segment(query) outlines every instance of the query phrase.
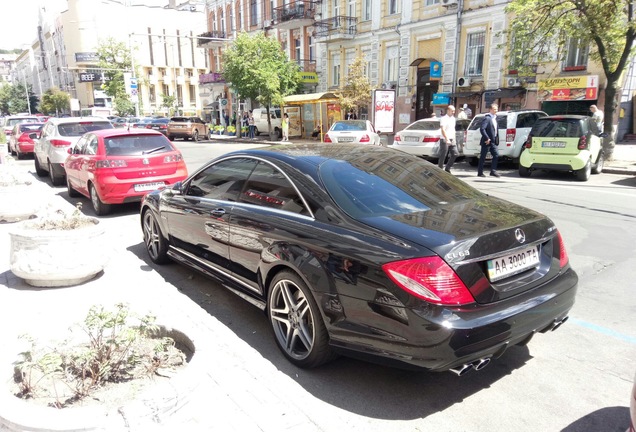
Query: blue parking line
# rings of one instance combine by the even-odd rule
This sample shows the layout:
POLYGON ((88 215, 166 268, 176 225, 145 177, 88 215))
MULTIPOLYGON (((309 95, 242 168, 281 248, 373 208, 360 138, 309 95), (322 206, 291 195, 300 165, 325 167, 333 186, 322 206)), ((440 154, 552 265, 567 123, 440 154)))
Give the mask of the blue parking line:
POLYGON ((585 321, 574 318, 569 318, 568 323, 575 324, 587 328, 605 335, 613 337, 618 339, 632 344, 636 344, 636 337, 626 335, 605 327, 601 326, 585 321))

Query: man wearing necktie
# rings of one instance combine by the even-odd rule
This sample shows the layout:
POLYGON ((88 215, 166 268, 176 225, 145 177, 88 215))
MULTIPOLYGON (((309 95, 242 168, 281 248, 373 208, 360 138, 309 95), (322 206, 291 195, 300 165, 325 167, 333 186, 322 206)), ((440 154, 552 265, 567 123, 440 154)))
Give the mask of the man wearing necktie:
POLYGON ((490 175, 496 177, 500 177, 499 173, 496 171, 498 159, 498 129, 497 120, 498 104, 491 104, 489 113, 485 115, 480 127, 481 138, 480 142, 481 150, 478 168, 478 177, 485 177, 483 169, 487 153, 490 151, 492 158, 490 175))

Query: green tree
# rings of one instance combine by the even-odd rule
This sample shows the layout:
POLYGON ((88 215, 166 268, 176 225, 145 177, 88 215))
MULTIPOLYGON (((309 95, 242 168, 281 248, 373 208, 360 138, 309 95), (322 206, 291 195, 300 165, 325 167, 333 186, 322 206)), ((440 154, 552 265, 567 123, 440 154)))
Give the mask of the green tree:
POLYGON ((53 114, 58 115, 62 113, 70 111, 70 95, 60 90, 56 87, 52 87, 45 91, 42 98, 40 109, 44 114, 53 114))
POLYGON ((374 88, 371 84, 366 73, 366 62, 362 56, 358 56, 348 67, 348 72, 345 78, 342 82, 339 90, 340 92, 339 97, 341 107, 345 113, 352 109, 359 113, 362 106, 369 106, 372 100, 372 92, 374 88))
POLYGON ((169 111, 169 116, 173 116, 175 112, 176 104, 176 100, 177 100, 175 95, 171 95, 163 94, 161 95, 162 99, 162 105, 160 106, 167 108, 169 111))
MULTIPOLYGON (((276 39, 268 37, 263 33, 259 32, 252 35, 242 31, 223 53, 223 76, 241 96, 255 100, 269 110, 272 106, 282 106, 284 97, 297 91, 300 81, 299 68, 297 64, 289 60, 276 39)), ((268 115, 268 126, 271 137, 271 120, 268 115)))
POLYGON ((31 113, 36 113, 39 100, 33 93, 30 86, 27 87, 28 91, 29 100, 27 103, 27 92, 24 85, 20 82, 15 84, 5 84, 0 87, 0 109, 3 113, 14 114, 25 112, 29 112, 29 107, 31 113))
MULTIPOLYGON (((512 51, 518 53, 525 47, 531 47, 531 58, 538 63, 544 63, 556 60, 562 60, 567 53, 567 44, 573 39, 577 39, 583 44, 588 44, 590 48, 590 58, 601 64, 607 81, 604 108, 605 117, 604 130, 606 137, 603 142, 605 158, 611 159, 615 143, 611 135, 614 116, 618 108, 620 90, 620 79, 634 50, 634 43, 636 39, 636 24, 634 14, 635 5, 633 0, 513 0, 505 9, 515 15, 508 32, 513 43, 512 51)), ((517 55, 517 58, 529 58, 517 55)))
POLYGON ((100 43, 97 51, 99 59, 98 65, 103 71, 106 79, 101 87, 107 95, 113 98, 115 110, 121 115, 134 114, 134 104, 130 101, 130 97, 126 92, 124 73, 132 73, 132 59, 130 49, 126 43, 118 41, 113 38, 108 38, 100 43))

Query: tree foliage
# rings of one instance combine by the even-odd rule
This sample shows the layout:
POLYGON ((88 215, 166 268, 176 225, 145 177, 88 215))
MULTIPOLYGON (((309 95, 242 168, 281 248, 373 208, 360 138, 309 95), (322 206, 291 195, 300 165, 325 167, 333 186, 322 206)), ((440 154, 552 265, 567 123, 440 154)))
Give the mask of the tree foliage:
POLYGON ((513 59, 517 58, 518 66, 528 66, 528 63, 544 63, 563 59, 567 52, 567 46, 570 40, 579 39, 582 45, 590 45, 589 58, 601 64, 607 80, 604 109, 605 113, 604 132, 609 136, 604 141, 606 157, 611 157, 614 143, 611 139, 613 119, 618 106, 620 79, 634 50, 634 43, 636 39, 636 23, 634 19, 634 2, 630 0, 512 0, 506 9, 515 15, 508 32, 511 36, 513 59))
POLYGON ((297 91, 300 81, 299 68, 297 64, 289 60, 276 39, 267 37, 264 33, 259 32, 252 35, 242 31, 223 53, 223 76, 237 92, 240 96, 256 100, 268 109, 273 106, 282 106, 284 97, 297 91))
POLYGON ((58 115, 70 111, 70 95, 62 91, 56 87, 52 87, 45 91, 42 98, 40 109, 43 113, 58 115))
POLYGON ((29 112, 29 103, 30 105, 30 113, 36 113, 39 100, 33 93, 30 85, 27 86, 28 90, 29 102, 27 102, 27 93, 25 89, 25 85, 21 83, 16 83, 14 84, 8 84, 0 85, 0 112, 7 114, 13 114, 29 112))
POLYGON ((134 113, 134 104, 130 102, 130 98, 126 91, 124 76, 125 72, 132 73, 132 58, 130 50, 126 43, 118 41, 113 38, 109 38, 100 43, 97 51, 99 59, 98 65, 102 70, 106 78, 101 87, 107 95, 113 98, 115 109, 119 115, 125 115, 134 113))
POLYGON ((339 89, 340 93, 339 97, 341 107, 345 113, 351 109, 360 112, 360 107, 369 105, 372 100, 372 92, 375 88, 371 84, 366 73, 366 62, 362 56, 358 56, 348 67, 348 72, 339 89))

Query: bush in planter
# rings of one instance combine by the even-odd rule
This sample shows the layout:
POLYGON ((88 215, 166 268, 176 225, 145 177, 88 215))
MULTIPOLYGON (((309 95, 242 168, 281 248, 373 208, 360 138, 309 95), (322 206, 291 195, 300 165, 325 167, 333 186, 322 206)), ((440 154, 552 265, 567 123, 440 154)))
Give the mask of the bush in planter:
POLYGON ((91 279, 104 269, 108 258, 104 243, 104 229, 97 218, 86 216, 81 213, 81 202, 70 214, 60 209, 51 209, 45 214, 35 219, 21 222, 10 231, 10 269, 17 276, 25 280, 29 285, 41 287, 56 287, 76 285, 91 279))
POLYGON ((226 129, 226 133, 229 135, 235 135, 236 131, 236 127, 231 125, 228 125, 226 129))
POLYGON ((216 125, 215 127, 214 125, 214 132, 220 135, 223 133, 224 129, 224 127, 220 125, 216 125))

